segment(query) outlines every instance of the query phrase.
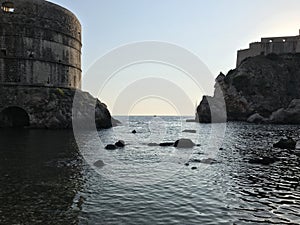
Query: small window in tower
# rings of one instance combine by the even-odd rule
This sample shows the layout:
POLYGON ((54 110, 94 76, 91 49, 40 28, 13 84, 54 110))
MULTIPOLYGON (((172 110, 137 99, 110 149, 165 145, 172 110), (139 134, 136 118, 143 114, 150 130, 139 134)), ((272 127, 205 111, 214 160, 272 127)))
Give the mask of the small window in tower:
POLYGON ((1 7, 1 8, 4 12, 13 13, 15 9, 14 6, 15 5, 11 2, 4 2, 1 7))

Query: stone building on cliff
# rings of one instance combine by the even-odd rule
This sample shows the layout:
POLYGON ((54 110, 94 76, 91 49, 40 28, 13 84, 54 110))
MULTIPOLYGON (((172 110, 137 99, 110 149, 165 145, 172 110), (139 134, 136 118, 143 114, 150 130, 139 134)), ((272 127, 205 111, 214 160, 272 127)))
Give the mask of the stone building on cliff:
POLYGON ((261 41, 259 42, 250 43, 250 45, 248 49, 239 50, 237 54, 237 65, 238 67, 241 63, 241 62, 247 58, 256 56, 261 55, 267 55, 272 53, 279 54, 296 53, 300 53, 300 29, 299 31, 299 35, 295 36, 275 37, 261 38, 261 41))
MULTIPOLYGON (((62 7, 44 0, 0 0, 0 115, 0 127, 28 126, 38 128, 68 128, 72 126, 72 102, 75 92, 81 90, 81 24, 75 15, 68 10, 62 7)), ((103 119, 110 119, 110 115, 104 104, 97 101, 98 107, 101 112, 99 116, 103 119)), ((93 100, 92 96, 82 91, 84 101, 93 100)), ((110 127, 110 121, 106 124, 103 120, 103 127, 110 127)))

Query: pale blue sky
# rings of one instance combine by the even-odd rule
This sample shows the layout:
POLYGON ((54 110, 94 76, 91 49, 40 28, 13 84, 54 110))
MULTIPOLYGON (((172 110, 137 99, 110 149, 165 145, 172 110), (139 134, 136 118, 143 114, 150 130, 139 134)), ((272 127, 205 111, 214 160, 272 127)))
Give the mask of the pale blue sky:
MULTIPOLYGON (((236 50, 248 47, 249 42, 259 41, 260 37, 298 35, 300 27, 300 0, 205 0, 105 0, 50 0, 55 3, 63 6, 75 13, 81 22, 83 30, 83 49, 82 62, 84 75, 97 59, 111 50, 119 46, 134 42, 149 40, 163 41, 178 45, 196 54, 208 67, 215 77, 221 71, 226 73, 235 67, 236 50)), ((202 93, 188 94, 193 102, 201 100, 202 93)), ((108 97, 108 93, 101 98, 112 109, 113 103, 108 97)), ((182 88, 189 90, 188 86, 182 88)), ((158 114, 164 114, 158 110, 158 114)), ((169 74, 164 78, 168 79, 169 74)), ((88 90, 88 86, 83 88, 88 90)))

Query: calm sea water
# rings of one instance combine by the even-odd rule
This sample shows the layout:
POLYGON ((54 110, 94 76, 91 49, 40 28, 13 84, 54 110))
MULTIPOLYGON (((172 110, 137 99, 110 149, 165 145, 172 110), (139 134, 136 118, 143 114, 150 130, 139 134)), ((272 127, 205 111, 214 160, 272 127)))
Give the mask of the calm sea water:
POLYGON ((300 150, 293 151, 273 149, 272 144, 287 135, 299 140, 300 126, 254 125, 242 123, 231 123, 215 126, 208 124, 186 123, 185 118, 175 117, 122 117, 123 125, 112 129, 95 132, 84 132, 75 139, 72 131, 28 130, 0 130, 0 224, 152 224, 300 224, 300 150), (191 149, 177 149, 170 147, 147 146, 149 143, 174 141, 180 138, 189 138, 199 145, 191 149), (267 166, 251 164, 247 160, 260 156, 278 157, 279 161, 267 166), (126 148, 113 151, 104 150, 103 145, 114 143, 120 139, 125 140, 126 148), (192 162, 187 167, 184 163, 194 160, 214 161, 214 164, 192 162), (183 129, 195 129, 196 133, 183 133, 183 129), (134 128, 138 134, 130 133, 134 128))

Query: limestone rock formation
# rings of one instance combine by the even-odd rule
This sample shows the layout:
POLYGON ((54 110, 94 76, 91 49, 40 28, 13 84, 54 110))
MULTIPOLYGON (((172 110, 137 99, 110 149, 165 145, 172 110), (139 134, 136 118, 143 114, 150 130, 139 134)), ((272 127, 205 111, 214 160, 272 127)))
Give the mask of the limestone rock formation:
POLYGON ((89 93, 78 90, 66 88, 34 87, 19 86, 18 88, 4 85, 0 87, 0 127, 12 127, 17 126, 34 128, 65 129, 72 128, 72 118, 75 118, 79 123, 86 124, 86 121, 93 120, 95 127, 99 129, 104 128, 110 128, 112 125, 112 118, 105 104, 101 103, 98 99, 93 98, 89 93), (75 116, 73 113, 73 100, 76 92, 78 106, 80 106, 75 116), (91 107, 96 115, 91 115, 91 107))
POLYGON ((290 54, 278 55, 272 54, 265 56, 258 56, 246 59, 235 69, 230 71, 226 76, 221 73, 216 79, 215 92, 213 97, 205 96, 197 109, 197 115, 196 119, 200 122, 224 122, 224 113, 227 117, 227 121, 247 121, 252 122, 300 124, 300 100, 295 100, 300 98, 300 54, 290 54), (211 120, 213 115, 218 119, 211 120), (225 106, 222 105, 222 99, 225 104, 225 106))

